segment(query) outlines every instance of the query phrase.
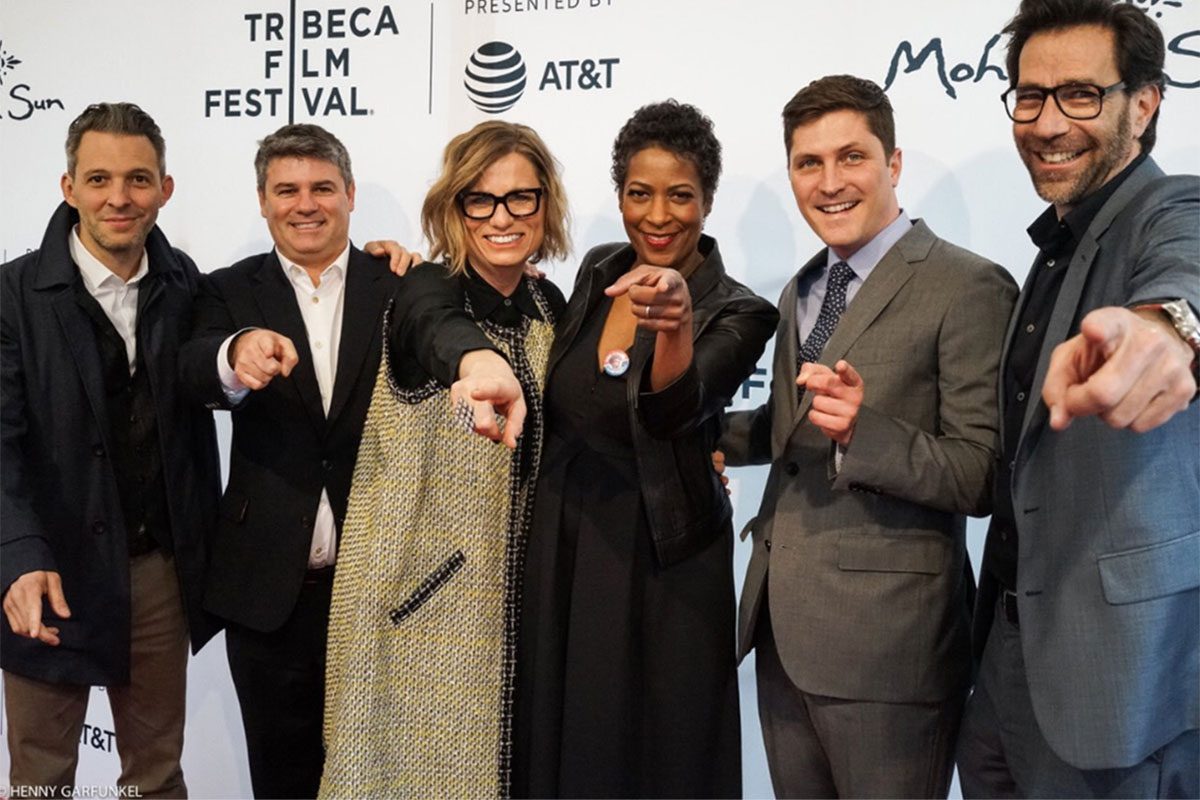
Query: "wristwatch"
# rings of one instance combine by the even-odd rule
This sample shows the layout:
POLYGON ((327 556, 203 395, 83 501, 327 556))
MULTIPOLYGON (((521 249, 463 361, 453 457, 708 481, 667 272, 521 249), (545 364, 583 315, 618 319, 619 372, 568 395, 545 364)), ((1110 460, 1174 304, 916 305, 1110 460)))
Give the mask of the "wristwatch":
POLYGON ((1200 354, 1200 322, 1187 301, 1182 298, 1170 301, 1147 303, 1136 306, 1131 310, 1138 311, 1146 310, 1159 311, 1165 313, 1178 334, 1190 347, 1194 353, 1200 354))
POLYGON ((1178 334, 1193 352, 1191 370, 1197 385, 1197 393, 1193 396, 1193 400, 1200 396, 1200 322, 1187 301, 1182 298, 1169 301, 1147 303, 1133 307, 1133 311, 1148 310, 1159 311, 1165 314, 1178 334))

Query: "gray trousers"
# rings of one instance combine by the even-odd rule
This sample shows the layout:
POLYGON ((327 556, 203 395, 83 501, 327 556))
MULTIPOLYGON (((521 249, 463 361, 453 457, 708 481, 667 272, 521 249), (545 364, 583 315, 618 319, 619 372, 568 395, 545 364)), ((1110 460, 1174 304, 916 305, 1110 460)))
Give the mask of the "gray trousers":
POLYGON ((840 699, 811 694, 798 689, 787 675, 779 658, 765 604, 756 628, 756 670, 759 713, 773 789, 778 798, 852 797, 857 798, 946 798, 951 781, 955 743, 965 692, 938 703, 888 703, 840 699))
POLYGON ((1082 770, 1065 763, 1053 752, 1043 736, 1035 718, 1026 676, 1019 628, 1008 620, 999 605, 982 659, 975 690, 967 704, 957 757, 961 787, 965 798, 1069 797, 1074 798, 1194 798, 1200 796, 1200 732, 1194 730, 1184 733, 1139 764, 1126 768, 1082 770))

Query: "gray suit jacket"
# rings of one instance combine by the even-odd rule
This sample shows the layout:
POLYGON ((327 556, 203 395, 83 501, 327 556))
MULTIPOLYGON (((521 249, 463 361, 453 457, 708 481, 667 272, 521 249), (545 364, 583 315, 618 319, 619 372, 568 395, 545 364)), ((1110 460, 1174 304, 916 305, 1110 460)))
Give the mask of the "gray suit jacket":
MULTIPOLYGON (((1137 763, 1182 732, 1200 725, 1200 406, 1195 402, 1165 425, 1142 435, 1112 429, 1096 418, 1077 419, 1065 432, 1050 431, 1044 403, 1031 403, 1022 426, 1012 486, 1019 537, 1018 594, 1023 649, 1034 711, 1047 742, 1066 762, 1083 769, 1122 767, 1137 763)), ((1053 346, 1076 334, 1084 314, 1098 307, 1135 304, 1156 299, 1184 298, 1200 308, 1200 177, 1166 175, 1149 159, 1134 171, 1101 209, 1074 254, 1051 317, 1032 390, 1039 397, 1053 346)), ((976 623, 976 648, 981 650, 991 624, 996 586, 984 569, 976 623)), ((1028 298, 1022 293, 1016 314, 1028 298)))
MULTIPOLYGON (((791 680, 805 692, 848 699, 890 702, 934 702, 966 687, 970 680, 970 601, 975 586, 964 553, 965 514, 988 514, 991 476, 997 443, 996 379, 1003 333, 1016 293, 1016 283, 998 266, 936 237, 921 220, 883 257, 850 304, 819 361, 830 366, 844 357, 864 376, 865 402, 840 470, 833 472, 833 444, 807 421, 811 395, 797 406, 795 280, 782 293, 770 402, 757 410, 730 414, 722 444, 730 464, 772 463, 759 514, 752 523, 753 551, 741 598, 739 657, 750 650, 762 599, 767 596, 776 645, 791 680)), ((827 257, 823 250, 800 271, 819 267, 827 257)))

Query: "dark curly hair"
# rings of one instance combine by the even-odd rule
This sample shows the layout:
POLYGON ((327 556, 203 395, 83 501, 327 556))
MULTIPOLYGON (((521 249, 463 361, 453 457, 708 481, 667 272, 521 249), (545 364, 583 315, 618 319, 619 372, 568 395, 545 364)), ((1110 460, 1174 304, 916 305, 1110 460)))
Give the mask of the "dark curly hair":
MULTIPOLYGON (((1142 9, 1130 4, 1108 0, 1023 0, 1016 14, 1001 31, 1009 36, 1006 64, 1011 87, 1019 84, 1020 55, 1025 45, 1034 34, 1082 26, 1097 26, 1112 31, 1115 41, 1115 56, 1120 77, 1125 83, 1124 91, 1129 95, 1147 85, 1157 86, 1160 93, 1165 93, 1166 86, 1164 70, 1165 54, 1164 38, 1160 28, 1142 9)), ((1149 153, 1155 145, 1158 108, 1140 138, 1143 153, 1149 153)))
POLYGON ((619 194, 623 188, 628 174, 629 162, 637 153, 651 146, 660 147, 692 163, 699 175, 705 208, 710 210, 721 173, 721 145, 715 135, 712 120, 692 105, 670 99, 640 107, 620 130, 613 145, 611 175, 619 194))

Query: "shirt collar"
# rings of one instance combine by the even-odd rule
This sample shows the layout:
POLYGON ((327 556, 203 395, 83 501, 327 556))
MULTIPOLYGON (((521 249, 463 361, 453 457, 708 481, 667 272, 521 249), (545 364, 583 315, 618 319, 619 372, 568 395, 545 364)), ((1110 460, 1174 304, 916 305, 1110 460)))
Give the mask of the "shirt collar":
POLYGON ((503 325, 514 326, 520 322, 521 316, 541 320, 542 315, 529 289, 527 281, 523 278, 510 296, 506 298, 477 273, 468 263, 466 269, 466 291, 471 304, 473 318, 477 321, 489 319, 503 325), (506 299, 511 300, 509 304, 504 304, 506 299))
POLYGON ((94 295, 100 288, 115 288, 121 286, 136 286, 149 272, 148 254, 143 250, 138 269, 128 281, 124 281, 88 251, 78 235, 78 226, 73 226, 67 243, 73 260, 78 267, 89 293, 94 295))
POLYGON ((828 247, 826 267, 828 268, 840 261, 845 261, 859 280, 864 281, 887 253, 912 227, 912 223, 902 209, 897 218, 883 229, 870 241, 846 259, 840 258, 832 249, 828 247))
MULTIPOLYGON (((307 272, 303 267, 288 259, 276 246, 275 253, 287 278, 294 282, 302 277, 309 288, 314 288, 307 272)), ((348 241, 342 252, 321 272, 320 277, 322 282, 328 277, 336 276, 344 279, 348 268, 350 245, 348 241)))

